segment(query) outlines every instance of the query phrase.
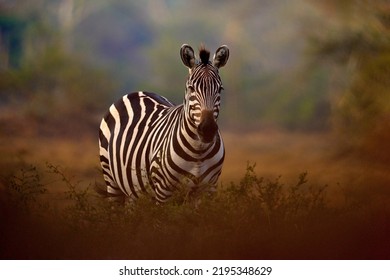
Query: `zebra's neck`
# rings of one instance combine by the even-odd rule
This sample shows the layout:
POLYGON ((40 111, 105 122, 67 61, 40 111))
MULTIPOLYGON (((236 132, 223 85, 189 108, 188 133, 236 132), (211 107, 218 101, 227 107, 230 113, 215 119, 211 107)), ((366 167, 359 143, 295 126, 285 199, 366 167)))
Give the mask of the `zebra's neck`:
MULTIPOLYGON (((201 153, 209 149, 214 144, 216 140, 215 140, 209 143, 205 143, 201 141, 195 124, 188 116, 185 112, 185 106, 181 106, 180 111, 180 124, 179 128, 177 132, 177 136, 183 142, 187 142, 186 144, 190 145, 194 151, 201 153)), ((217 133, 216 139, 217 138, 219 134, 217 133)))

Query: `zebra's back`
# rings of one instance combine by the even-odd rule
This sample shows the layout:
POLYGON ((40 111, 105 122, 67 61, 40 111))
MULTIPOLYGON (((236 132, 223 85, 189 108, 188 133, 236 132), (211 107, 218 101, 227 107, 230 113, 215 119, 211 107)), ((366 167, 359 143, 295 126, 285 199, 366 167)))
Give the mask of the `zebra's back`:
POLYGON ((111 106, 101 122, 99 134, 100 158, 104 176, 107 186, 107 193, 114 196, 119 195, 133 196, 137 198, 139 193, 144 192, 151 192, 152 183, 149 172, 150 166, 150 157, 153 147, 150 143, 153 135, 154 126, 157 121, 165 116, 174 105, 166 99, 154 93, 142 92, 134 92, 124 96, 111 106))

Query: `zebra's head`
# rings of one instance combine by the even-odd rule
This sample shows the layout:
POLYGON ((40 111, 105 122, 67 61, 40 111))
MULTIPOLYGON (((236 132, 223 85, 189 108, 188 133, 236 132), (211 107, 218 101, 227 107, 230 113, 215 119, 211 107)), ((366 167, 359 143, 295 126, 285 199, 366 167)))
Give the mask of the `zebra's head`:
POLYGON ((186 84, 186 91, 184 105, 186 116, 189 120, 189 123, 195 127, 199 138, 202 142, 209 143, 213 141, 218 130, 217 119, 219 114, 220 102, 220 95, 223 88, 221 79, 217 70, 226 64, 229 57, 229 51, 228 47, 224 45, 218 48, 213 58, 213 62, 209 61, 210 52, 202 46, 199 51, 199 59, 195 58, 194 49, 185 43, 181 48, 180 52, 181 58, 185 66, 189 67, 189 75, 186 84))

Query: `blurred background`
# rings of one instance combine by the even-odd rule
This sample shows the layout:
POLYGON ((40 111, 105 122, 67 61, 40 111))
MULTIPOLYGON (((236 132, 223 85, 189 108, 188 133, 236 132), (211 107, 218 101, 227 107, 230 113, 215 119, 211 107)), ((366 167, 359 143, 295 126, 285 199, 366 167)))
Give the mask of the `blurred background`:
MULTIPOLYGON (((57 149, 46 157, 60 161, 60 143, 66 139, 91 137, 91 141, 76 143, 80 150, 85 152, 85 146, 91 147, 92 162, 97 164, 97 132, 100 120, 110 104, 126 93, 141 90, 156 92, 178 103, 182 102, 187 71, 179 57, 180 46, 185 42, 196 48, 203 42, 213 53, 222 43, 229 46, 231 53, 228 65, 220 71, 225 87, 223 95, 220 123, 231 155, 242 156, 241 163, 247 160, 261 162, 264 154, 271 151, 280 153, 281 175, 288 168, 282 165, 289 153, 296 151, 292 165, 301 161, 311 148, 314 153, 330 148, 339 155, 357 155, 359 159, 386 165, 390 163, 390 2, 383 0, 366 1, 362 0, 280 0, 207 1, 150 0, 140 1, 110 0, 0 0, 0 138, 2 142, 3 164, 8 167, 11 161, 34 158, 34 152, 41 155, 53 145, 57 149), (52 145, 46 145, 42 138, 53 140, 52 145), (240 152, 237 143, 246 148, 245 153, 240 152), (315 146, 323 143, 329 146, 315 146)), ((305 163, 304 169, 312 167, 312 163, 305 163)), ((230 155, 231 163, 237 161, 230 155)))

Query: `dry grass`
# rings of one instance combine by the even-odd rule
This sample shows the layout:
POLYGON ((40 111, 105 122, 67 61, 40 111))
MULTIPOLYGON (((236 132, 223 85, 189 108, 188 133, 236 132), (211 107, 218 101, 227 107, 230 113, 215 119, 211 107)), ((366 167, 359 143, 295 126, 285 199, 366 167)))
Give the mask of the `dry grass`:
POLYGON ((266 132, 224 133, 227 154, 219 191, 216 197, 204 197, 201 202, 182 203, 181 197, 173 199, 171 203, 160 208, 143 199, 136 207, 122 206, 99 200, 89 189, 103 183, 99 168, 97 141, 94 135, 84 134, 81 138, 3 136, 0 141, 0 166, 2 215, 0 217, 5 229, 1 232, 0 258, 44 258, 77 259, 82 258, 119 259, 198 259, 207 258, 238 259, 242 258, 333 259, 354 258, 358 259, 385 258, 390 257, 390 210, 389 206, 390 196, 388 167, 383 164, 361 160, 355 156, 336 153, 332 136, 325 134, 284 133, 275 131, 266 132), (16 187, 16 195, 10 195, 9 188, 16 187), (32 191, 27 198, 21 199, 26 191, 32 191), (309 176, 297 179, 306 170, 309 176))
POLYGON ((278 131, 262 132, 236 133, 229 132, 224 134, 225 143, 227 151, 225 164, 222 176, 224 182, 236 181, 243 176, 245 171, 242 167, 249 163, 256 163, 258 174, 268 178, 282 177, 284 181, 290 182, 296 178, 297 174, 308 172, 310 181, 317 185, 329 185, 328 191, 335 201, 346 192, 368 192, 373 195, 380 194, 390 195, 390 174, 387 164, 373 160, 369 161, 358 156, 354 153, 342 153, 338 148, 338 142, 334 135, 323 133, 286 133, 278 131))

